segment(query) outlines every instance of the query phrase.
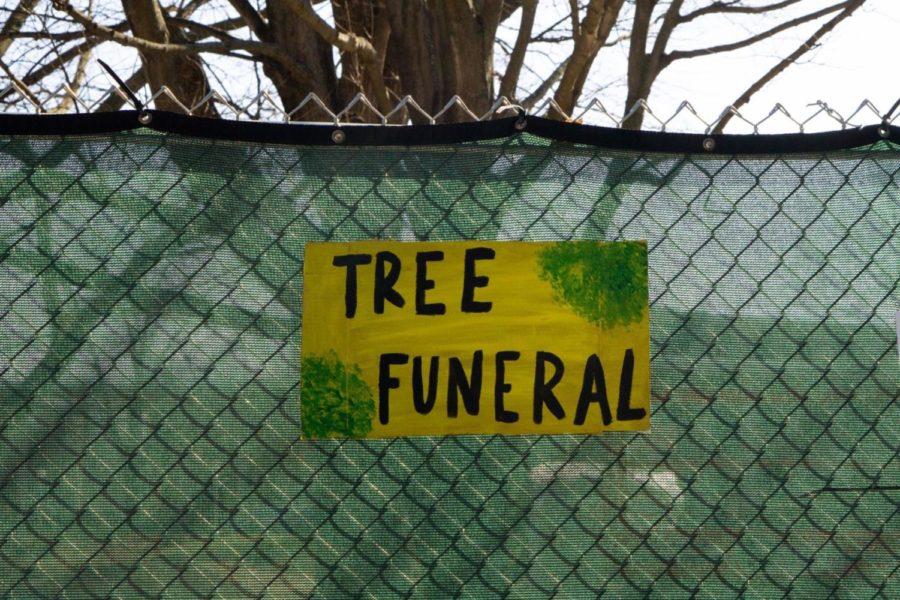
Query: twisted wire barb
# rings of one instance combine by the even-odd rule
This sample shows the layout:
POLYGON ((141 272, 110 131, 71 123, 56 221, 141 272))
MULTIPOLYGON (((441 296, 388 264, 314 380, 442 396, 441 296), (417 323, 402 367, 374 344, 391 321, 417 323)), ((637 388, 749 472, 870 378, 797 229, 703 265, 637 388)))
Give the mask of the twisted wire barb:
MULTIPOLYGON (((294 108, 286 109, 268 91, 262 91, 243 105, 239 105, 214 89, 191 105, 182 101, 168 87, 163 86, 148 96, 143 105, 152 106, 159 98, 165 98, 184 114, 196 114, 209 105, 214 105, 223 117, 244 120, 268 122, 279 121, 294 121, 298 114, 304 114, 304 122, 350 125, 359 121, 360 114, 380 125, 405 125, 415 121, 436 124, 447 118, 451 112, 457 120, 477 122, 505 116, 512 110, 523 114, 526 110, 514 101, 504 96, 499 97, 487 111, 479 115, 458 95, 454 95, 438 110, 432 114, 410 95, 403 96, 386 113, 362 92, 358 93, 342 107, 332 107, 315 93, 309 93, 294 108), (255 106, 257 114, 250 112, 255 106)), ((643 110, 645 128, 666 131, 676 130, 709 133, 728 115, 732 115, 755 134, 762 133, 761 129, 777 118, 790 124, 790 128, 801 133, 808 131, 815 120, 828 119, 828 129, 844 129, 877 123, 891 124, 900 120, 900 111, 882 111, 870 99, 864 99, 846 117, 823 99, 805 105, 809 112, 801 115, 792 112, 779 102, 760 118, 754 118, 729 104, 713 119, 705 118, 690 101, 684 100, 667 116, 655 110, 647 100, 641 98, 619 116, 597 97, 591 97, 571 112, 565 110, 551 97, 534 107, 533 114, 556 113, 570 121, 620 128, 629 117, 643 110)), ((128 109, 141 109, 127 91, 117 84, 112 84, 106 94, 91 102, 86 101, 67 83, 42 99, 12 82, 0 92, 12 112, 41 114, 56 112, 50 105, 69 98, 74 112, 95 112, 110 97, 117 95, 128 109)))

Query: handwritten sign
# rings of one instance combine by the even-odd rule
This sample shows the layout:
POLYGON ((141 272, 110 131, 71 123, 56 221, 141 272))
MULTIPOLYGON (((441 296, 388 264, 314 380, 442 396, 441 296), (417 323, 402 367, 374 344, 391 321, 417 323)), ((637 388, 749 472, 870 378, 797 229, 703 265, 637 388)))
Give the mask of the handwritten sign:
POLYGON ((346 243, 309 243, 305 252, 301 376, 301 411, 303 435, 308 438, 404 436, 408 435, 600 433, 611 430, 645 430, 649 428, 649 328, 646 242, 576 242, 552 243, 470 241, 423 243, 367 241, 346 243))

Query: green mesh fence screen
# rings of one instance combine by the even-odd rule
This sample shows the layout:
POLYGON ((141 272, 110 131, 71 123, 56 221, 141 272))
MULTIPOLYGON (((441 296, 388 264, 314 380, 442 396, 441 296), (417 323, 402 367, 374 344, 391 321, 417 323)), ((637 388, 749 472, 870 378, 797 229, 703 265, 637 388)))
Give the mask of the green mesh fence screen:
POLYGON ((0 138, 0 391, 2 414, 0 433, 0 592, 11 597, 496 597, 723 597, 899 597, 900 588, 898 360, 893 321, 900 277, 900 147, 884 143, 848 151, 784 156, 722 156, 612 151, 523 135, 499 141, 411 147, 308 147, 208 141, 137 131, 88 137, 0 138), (377 441, 301 442, 299 396, 304 246, 312 240, 648 239, 650 251, 653 432, 599 436, 414 438, 377 441))

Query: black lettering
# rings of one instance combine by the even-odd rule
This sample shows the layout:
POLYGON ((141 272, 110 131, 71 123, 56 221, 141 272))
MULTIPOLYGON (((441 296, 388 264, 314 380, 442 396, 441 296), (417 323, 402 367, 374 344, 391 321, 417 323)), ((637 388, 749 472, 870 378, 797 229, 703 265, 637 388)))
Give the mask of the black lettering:
POLYGON ((416 356, 413 360, 412 385, 414 406, 416 411, 421 414, 428 414, 434 408, 436 398, 439 361, 439 357, 433 356, 430 361, 427 397, 425 398, 422 365, 422 356, 416 356))
POLYGON ((347 267, 345 287, 345 314, 347 318, 351 318, 355 316, 357 305, 357 266, 371 263, 373 257, 369 254, 351 254, 347 255, 341 255, 333 257, 333 266, 340 267, 347 267))
POLYGON ((477 276, 475 273, 475 261, 480 260, 490 260, 495 258, 495 252, 493 249, 484 247, 468 248, 465 254, 464 275, 461 308, 462 312, 478 313, 489 312, 492 306, 492 302, 480 302, 474 300, 475 288, 487 286, 489 281, 488 276, 477 276))
POLYGON ((409 359, 409 355, 398 353, 385 353, 380 356, 378 385, 379 391, 379 419, 381 424, 387 424, 389 420, 389 390, 398 388, 400 383, 398 379, 390 375, 390 369, 391 365, 399 365, 406 364, 409 359))
POLYGON ((563 408, 552 390, 562 379, 564 372, 564 364, 558 356, 550 352, 538 351, 536 357, 533 402, 533 418, 535 423, 542 423, 543 408, 544 404, 557 419, 562 419, 566 416, 563 408), (550 379, 546 381, 546 363, 553 364, 554 372, 550 379))
POLYGON ((404 298, 394 288, 401 272, 401 261, 393 252, 383 251, 376 254, 374 292, 374 310, 376 314, 384 314, 385 300, 399 307, 403 307, 405 302, 404 298), (390 269, 385 273, 385 263, 390 264, 390 269))
POLYGON ((471 415, 478 415, 480 407, 480 396, 482 380, 483 351, 479 350, 473 353, 471 377, 467 377, 459 357, 450 357, 448 367, 448 417, 458 417, 458 400, 461 395, 467 413, 471 415))
POLYGON ((573 424, 578 425, 584 424, 589 406, 595 402, 599 403, 604 425, 609 425, 612 419, 606 391, 605 378, 601 362, 596 354, 592 354, 586 362, 582 387, 573 424))
POLYGON ((516 351, 499 351, 495 357, 495 373, 496 377, 495 382, 495 417, 498 422, 507 423, 512 423, 518 421, 520 414, 505 409, 503 399, 505 393, 511 391, 511 384, 505 382, 505 362, 517 360, 520 356, 520 353, 516 351))
POLYGON ((446 306, 442 303, 425 303, 425 297, 426 291, 435 288, 435 281, 427 278, 427 262, 440 261, 444 259, 444 253, 440 251, 417 252, 416 259, 417 266, 416 273, 416 310, 417 314, 428 315, 440 315, 446 313, 446 306))
POLYGON ((618 421, 635 420, 641 420, 646 414, 645 408, 631 408, 630 406, 632 383, 634 367, 634 354, 632 349, 627 349, 625 354, 620 381, 619 396, 619 400, 616 413, 616 417, 618 421))

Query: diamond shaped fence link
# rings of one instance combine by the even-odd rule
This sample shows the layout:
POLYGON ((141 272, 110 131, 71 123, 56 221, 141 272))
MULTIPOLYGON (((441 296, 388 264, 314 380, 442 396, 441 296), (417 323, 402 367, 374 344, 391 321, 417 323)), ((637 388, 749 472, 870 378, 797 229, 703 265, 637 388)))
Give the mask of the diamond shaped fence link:
POLYGON ((499 141, 412 147, 297 147, 205 141, 140 131, 102 136, 0 140, 2 274, 0 322, 0 469, 0 592, 11 597, 594 597, 897 597, 900 550, 898 368, 893 325, 900 279, 900 151, 890 143, 818 155, 701 156, 613 151, 523 136, 499 141), (408 438, 364 441, 300 441, 299 402, 303 254, 306 241, 376 238, 408 240, 483 239, 648 239, 650 254, 653 430, 642 435, 408 438))
POLYGON ((620 128, 625 120, 636 112, 644 113, 644 129, 712 133, 721 122, 731 120, 746 133, 782 132, 788 130, 802 133, 817 130, 850 129, 879 122, 887 126, 900 122, 899 100, 891 106, 878 106, 867 98, 841 112, 827 102, 821 99, 790 110, 780 101, 764 112, 749 112, 730 105, 715 113, 701 114, 689 100, 682 100, 674 109, 651 105, 646 99, 639 99, 621 112, 607 107, 600 96, 584 97, 572 111, 565 110, 550 96, 525 107, 502 95, 483 113, 475 113, 460 95, 451 96, 438 110, 427 111, 410 95, 399 98, 387 112, 378 111, 375 103, 361 91, 341 106, 310 92, 293 108, 284 105, 267 90, 251 98, 236 100, 225 90, 213 90, 194 104, 182 101, 166 86, 137 94, 110 78, 106 85, 93 83, 94 91, 71 87, 67 82, 55 89, 29 88, 20 81, 13 81, 0 89, 0 106, 8 113, 31 114, 93 113, 102 110, 106 100, 119 99, 123 108, 141 110, 154 107, 159 99, 166 99, 168 108, 188 115, 203 115, 209 109, 225 118, 246 121, 290 122, 302 114, 314 122, 338 125, 364 122, 385 125, 397 125, 415 122, 433 124, 452 121, 483 121, 525 112, 536 115, 557 114, 570 121, 620 128))

